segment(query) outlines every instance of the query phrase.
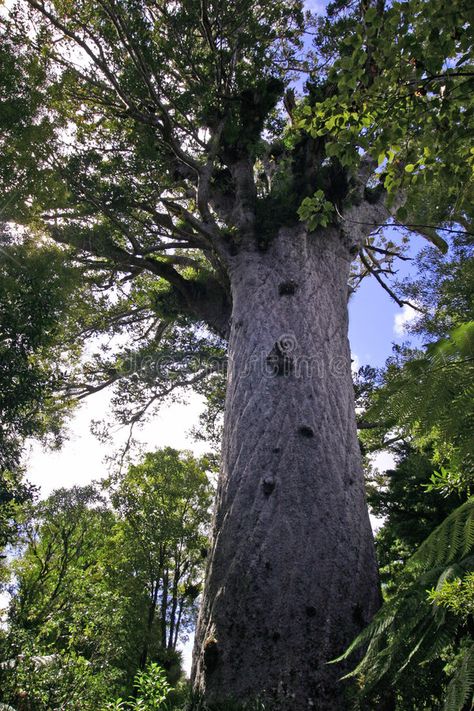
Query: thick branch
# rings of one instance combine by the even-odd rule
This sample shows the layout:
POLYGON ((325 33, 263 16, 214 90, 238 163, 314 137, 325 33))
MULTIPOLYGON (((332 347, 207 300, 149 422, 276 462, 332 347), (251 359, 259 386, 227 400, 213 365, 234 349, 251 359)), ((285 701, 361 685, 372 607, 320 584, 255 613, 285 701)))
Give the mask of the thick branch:
POLYGON ((80 251, 84 251, 109 260, 123 271, 135 270, 148 271, 165 280, 175 289, 175 295, 184 311, 194 318, 207 323, 209 327, 224 337, 227 338, 231 308, 229 295, 226 288, 209 274, 206 283, 202 285, 190 280, 185 279, 170 263, 149 258, 137 256, 128 252, 103 235, 97 235, 93 237, 81 235, 71 231, 66 232, 54 227, 50 227, 51 236, 57 241, 71 246, 80 251))

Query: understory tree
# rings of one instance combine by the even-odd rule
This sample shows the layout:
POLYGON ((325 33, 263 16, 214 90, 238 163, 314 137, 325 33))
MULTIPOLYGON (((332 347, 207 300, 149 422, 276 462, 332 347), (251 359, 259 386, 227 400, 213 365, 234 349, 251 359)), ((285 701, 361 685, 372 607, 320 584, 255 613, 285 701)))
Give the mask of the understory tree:
POLYGON ((431 481, 435 476, 436 467, 433 463, 431 449, 423 451, 415 447, 414 443, 399 443, 391 448, 396 460, 395 466, 382 474, 377 472, 368 486, 368 501, 372 513, 384 522, 376 536, 376 546, 382 584, 385 592, 396 586, 397 575, 408 559, 431 532, 456 508, 465 500, 455 490, 443 495, 437 490, 428 490, 431 481))
POLYGON ((222 458, 213 533, 194 655, 193 684, 209 703, 260 696, 276 709, 340 710, 346 704, 340 669, 328 664, 371 619, 381 600, 356 429, 347 327, 348 284, 371 274, 389 291, 385 278, 398 251, 394 242, 376 234, 391 220, 416 231, 443 249, 447 246, 434 227, 449 228, 462 215, 466 200, 455 200, 456 190, 470 182, 472 157, 466 142, 466 126, 472 113, 468 3, 455 3, 447 13, 442 1, 334 3, 318 22, 305 14, 302 2, 170 2, 24 0, 14 7, 2 26, 6 50, 16 55, 21 98, 34 82, 33 119, 7 127, 1 188, 11 197, 6 218, 64 246, 64 254, 96 278, 95 298, 103 300, 103 317, 85 324, 89 332, 127 333, 126 345, 87 362, 83 379, 73 378, 64 394, 81 397, 115 383, 119 417, 134 423, 160 399, 184 385, 200 385, 228 361, 222 458), (434 179, 445 185, 451 183, 432 225, 412 219, 434 179), (441 129, 449 136, 450 151, 441 155, 441 129), (297 96, 300 74, 307 77, 302 98, 297 96))
POLYGON ((23 528, 21 546, 17 547, 10 568, 14 575, 6 626, 0 638, 0 673, 0 702, 18 703, 23 692, 25 703, 36 709, 56 708, 67 701, 72 708, 95 709, 113 697, 133 693, 133 677, 151 663, 158 663, 165 671, 169 682, 175 685, 181 677, 181 661, 177 643, 186 639, 195 622, 197 614, 196 600, 202 587, 212 487, 208 479, 209 461, 167 448, 146 455, 143 460, 118 477, 103 483, 103 488, 91 485, 58 490, 32 507, 23 528))
POLYGON ((22 545, 17 548, 9 567, 14 574, 6 625, 1 637, 0 702, 41 709, 56 708, 67 702, 74 708, 96 708, 99 699, 124 682, 124 670, 120 668, 121 655, 127 636, 116 634, 122 620, 126 598, 107 584, 107 559, 105 548, 113 523, 113 515, 92 485, 58 490, 32 507, 23 526, 22 545))
POLYGON ((143 601, 141 613, 131 612, 130 617, 141 630, 139 649, 133 656, 138 659, 140 668, 144 669, 150 659, 166 664, 173 659, 179 639, 184 639, 194 625, 197 614, 196 601, 201 590, 201 580, 206 555, 212 488, 208 479, 209 462, 204 458, 199 460, 169 447, 147 455, 139 464, 131 466, 127 473, 117 478, 109 487, 114 507, 119 517, 115 543, 116 550, 121 552, 111 567, 110 574, 116 578, 119 587, 131 582, 130 598, 138 594, 143 601))

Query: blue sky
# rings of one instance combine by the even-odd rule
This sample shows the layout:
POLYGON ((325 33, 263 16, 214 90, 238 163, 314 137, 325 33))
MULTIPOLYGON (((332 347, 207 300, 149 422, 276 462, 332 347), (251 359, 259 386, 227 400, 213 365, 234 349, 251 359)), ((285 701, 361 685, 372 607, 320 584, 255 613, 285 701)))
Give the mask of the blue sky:
MULTIPOLYGON (((360 365, 382 366, 392 350, 392 343, 399 343, 408 340, 408 336, 400 335, 396 329, 396 321, 407 315, 407 309, 401 309, 382 288, 373 277, 365 279, 358 290, 349 302, 349 335, 352 353, 356 356, 360 365)), ((412 262, 403 262, 399 260, 395 267, 398 271, 397 278, 401 279, 406 276, 415 275, 415 268, 412 262)), ((409 253, 412 257, 423 245, 421 238, 415 238, 409 253)), ((414 342, 413 336, 409 339, 414 342)))

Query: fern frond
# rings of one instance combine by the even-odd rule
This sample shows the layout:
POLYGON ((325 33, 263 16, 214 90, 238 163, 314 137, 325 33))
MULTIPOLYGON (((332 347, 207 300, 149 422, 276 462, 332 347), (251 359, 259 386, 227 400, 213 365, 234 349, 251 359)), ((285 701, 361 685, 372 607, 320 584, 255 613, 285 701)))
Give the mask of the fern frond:
POLYGON ((375 616, 369 624, 352 642, 341 656, 327 663, 334 664, 345 660, 358 648, 367 644, 373 640, 381 637, 384 633, 393 623, 395 619, 397 610, 394 604, 386 603, 375 616))
POLYGON ((468 556, 474 549, 474 497, 471 497, 468 501, 453 511, 430 535, 408 561, 406 567, 407 571, 420 573, 438 566, 447 566, 455 560, 468 556))
MULTIPOLYGON (((385 603, 371 622, 335 662, 347 659, 355 649, 365 645, 365 654, 357 666, 343 678, 361 676, 364 680, 364 686, 361 696, 366 696, 387 677, 395 681, 411 666, 425 664, 439 657, 440 652, 455 641, 460 622, 446 607, 429 603, 427 591, 443 584, 446 580, 461 577, 474 568, 474 496, 455 510, 424 542, 409 560, 401 577, 399 591, 393 598, 385 603)), ((458 698, 470 679, 469 673, 460 672, 459 679, 452 687, 453 700, 458 698)), ((461 711, 461 708, 450 709, 445 711, 461 711)))
POLYGON ((405 362, 403 366, 387 370, 385 385, 379 389, 372 406, 366 414, 367 419, 385 421, 410 434, 421 443, 430 442, 439 458, 444 461, 447 455, 451 466, 462 473, 463 485, 467 490, 474 480, 474 457, 472 431, 474 422, 474 322, 470 321, 451 331, 449 337, 429 345, 425 351, 405 362))

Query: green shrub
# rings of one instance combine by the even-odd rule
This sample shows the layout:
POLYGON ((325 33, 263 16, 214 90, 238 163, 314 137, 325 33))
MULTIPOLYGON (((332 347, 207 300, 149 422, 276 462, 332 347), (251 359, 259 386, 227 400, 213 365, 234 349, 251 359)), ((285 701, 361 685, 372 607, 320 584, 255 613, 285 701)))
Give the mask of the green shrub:
POLYGON ((108 703, 103 707, 103 711, 171 711, 171 708, 167 701, 172 689, 168 682, 165 670, 156 663, 150 663, 145 670, 139 671, 136 676, 134 682, 134 686, 137 692, 137 696, 128 700, 118 699, 108 703))

